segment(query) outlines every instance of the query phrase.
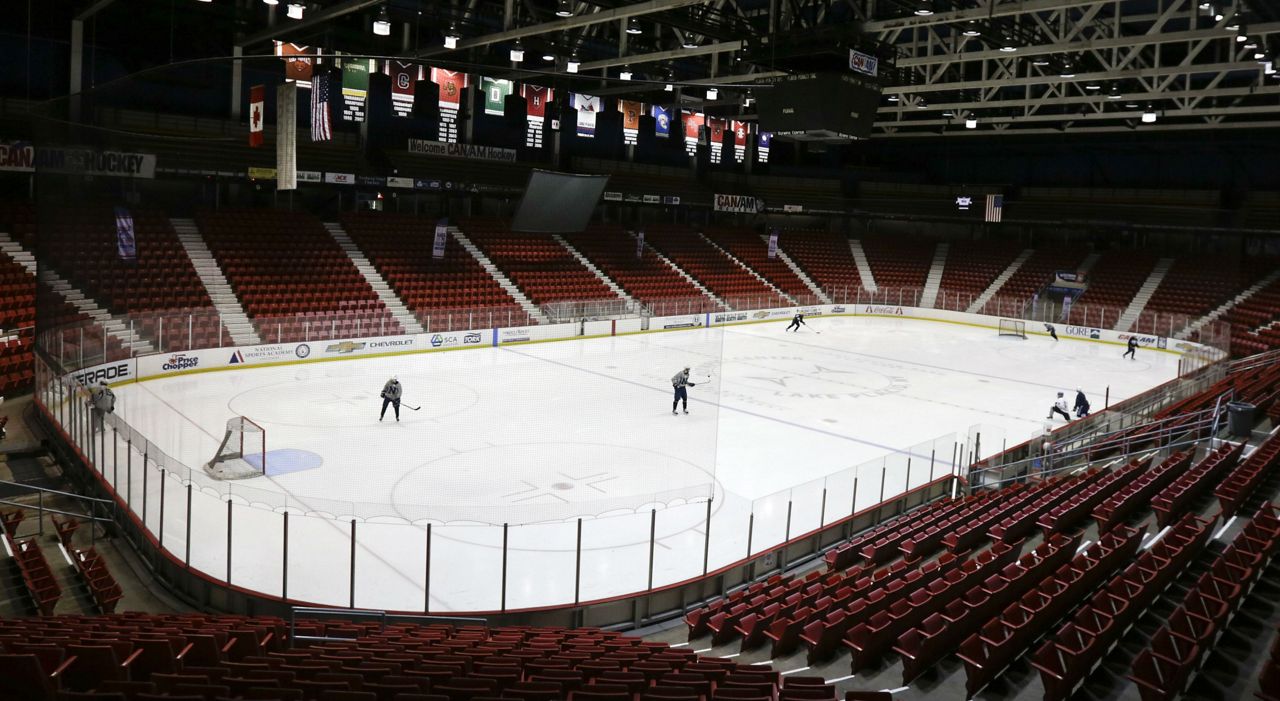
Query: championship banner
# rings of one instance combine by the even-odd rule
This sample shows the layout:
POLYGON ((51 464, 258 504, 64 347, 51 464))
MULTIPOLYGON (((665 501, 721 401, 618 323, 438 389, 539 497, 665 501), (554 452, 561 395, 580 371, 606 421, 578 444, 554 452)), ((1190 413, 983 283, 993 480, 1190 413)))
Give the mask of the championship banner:
POLYGON ((481 78, 481 87, 484 97, 484 111, 485 115, 500 116, 505 116, 505 99, 514 92, 514 82, 508 79, 496 79, 485 76, 481 78))
POLYGON ((441 259, 445 256, 448 233, 448 223, 447 218, 438 220, 434 230, 433 253, 433 259, 441 259))
POLYGON ((697 157, 697 148, 701 130, 705 120, 705 115, 701 113, 684 111, 682 121, 683 121, 684 137, 686 152, 691 156, 697 157))
POLYGON ((588 138, 593 138, 595 133, 596 119, 597 114, 601 109, 601 97, 582 94, 570 93, 570 105, 577 113, 576 126, 576 132, 579 137, 588 138))
POLYGON ((708 119, 710 135, 710 143, 711 163, 716 164, 721 163, 726 119, 712 117, 708 119))
POLYGON ((366 103, 368 91, 370 73, 377 70, 377 59, 353 59, 349 58, 341 60, 342 75, 343 119, 352 122, 363 122, 365 118, 366 103))
POLYGON ((759 214, 763 209, 763 201, 752 196, 740 195, 714 194, 714 211, 759 214))
POLYGON ((263 143, 263 116, 265 87, 261 85, 251 86, 250 97, 249 134, 249 146, 253 148, 260 147, 263 143))
POLYGON ((275 55, 282 57, 285 63, 285 78, 287 82, 292 82, 303 88, 310 88, 317 52, 310 47, 278 41, 274 41, 275 55))
POLYGON ((391 94, 393 114, 398 117, 406 118, 411 116, 415 97, 416 82, 422 79, 422 69, 418 64, 393 60, 386 61, 385 72, 391 79, 391 94))
POLYGON ((295 190, 297 186, 297 82, 287 82, 277 86, 277 131, 276 135, 277 153, 277 190, 295 190))
POLYGON ((637 232, 636 243, 636 255, 637 259, 643 258, 643 255, 645 243, 645 235, 643 229, 637 232))
POLYGON ((655 120, 655 136, 659 138, 669 138, 670 134, 670 129, 671 113, 670 108, 655 105, 651 107, 651 115, 655 120))
POLYGON ((643 104, 637 101, 625 100, 619 100, 618 107, 623 116, 623 138, 624 144, 633 145, 637 144, 640 115, 643 108, 643 104))
POLYGON ((130 213, 125 207, 118 206, 114 208, 117 232, 117 245, 118 255, 121 260, 131 263, 136 263, 137 257, 134 221, 130 213))
POLYGON ((430 80, 438 86, 438 102, 440 114, 438 137, 441 142, 455 143, 458 141, 457 119, 460 110, 462 90, 468 87, 468 74, 436 68, 432 68, 430 74, 430 80))
POLYGON ((543 144, 543 129, 547 105, 554 97, 554 89, 525 83, 521 85, 521 96, 526 99, 526 111, 527 123, 526 146, 532 148, 541 148, 543 144))
POLYGON ((779 231, 775 228, 771 231, 768 243, 768 250, 767 257, 773 259, 777 257, 778 249, 779 231))
POLYGON ((767 163, 769 155, 772 133, 768 132, 759 132, 757 139, 757 160, 761 163, 767 163))
POLYGON ((737 163, 743 163, 745 159, 746 144, 749 131, 747 123, 739 120, 733 120, 731 122, 734 138, 734 158, 737 163))

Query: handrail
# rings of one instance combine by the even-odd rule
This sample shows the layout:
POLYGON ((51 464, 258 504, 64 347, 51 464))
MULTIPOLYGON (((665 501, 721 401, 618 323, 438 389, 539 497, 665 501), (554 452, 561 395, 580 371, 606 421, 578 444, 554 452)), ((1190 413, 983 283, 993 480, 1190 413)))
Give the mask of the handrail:
POLYGON ((430 621, 450 624, 467 623, 489 627, 488 618, 479 617, 414 615, 389 614, 386 610, 295 606, 290 609, 289 641, 328 641, 351 640, 343 637, 296 635, 296 625, 299 614, 353 618, 377 618, 380 631, 385 630, 388 618, 394 621, 430 621))

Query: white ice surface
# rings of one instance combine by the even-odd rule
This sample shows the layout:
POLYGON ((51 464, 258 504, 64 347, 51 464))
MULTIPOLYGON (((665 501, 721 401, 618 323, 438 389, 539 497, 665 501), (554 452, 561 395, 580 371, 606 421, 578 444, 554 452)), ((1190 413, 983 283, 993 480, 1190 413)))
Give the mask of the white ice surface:
MULTIPOLYGON (((354 604, 368 608, 424 610, 428 522, 431 526, 430 610, 495 610, 502 605, 502 524, 507 523, 507 609, 573 602, 578 517, 583 519, 580 600, 637 592, 649 586, 649 533, 656 532, 651 585, 660 586, 702 574, 708 496, 714 494, 708 564, 712 570, 747 556, 749 522, 752 554, 930 480, 948 473, 955 442, 964 443, 976 425, 983 433, 983 456, 1036 435, 1058 390, 1070 400, 1079 386, 1099 410, 1109 388, 1112 403, 1171 379, 1177 372, 1177 356, 1149 350, 1130 362, 1118 346, 1068 340, 998 338, 994 330, 943 323, 873 318, 825 318, 794 334, 777 323, 187 375, 126 386, 118 391, 117 414, 151 441, 150 466, 160 451, 172 458, 167 465, 164 547, 186 558, 186 465, 196 470, 214 454, 229 416, 245 415, 267 428, 268 477, 232 482, 193 481, 190 564, 216 578, 227 578, 227 494, 233 503, 232 584, 281 594, 284 512, 289 512, 288 597, 307 601, 348 605, 352 519, 357 543, 354 604), (381 385, 395 374, 406 388, 400 422, 378 419, 381 385), (314 452, 320 467, 272 476, 271 452, 286 449, 314 452), (685 364, 694 367, 688 415, 672 416, 669 378, 685 364)), ((159 470, 141 470, 143 446, 136 446, 130 469, 123 443, 103 473, 120 487, 131 478, 135 512, 147 494, 147 524, 159 526, 159 470)))

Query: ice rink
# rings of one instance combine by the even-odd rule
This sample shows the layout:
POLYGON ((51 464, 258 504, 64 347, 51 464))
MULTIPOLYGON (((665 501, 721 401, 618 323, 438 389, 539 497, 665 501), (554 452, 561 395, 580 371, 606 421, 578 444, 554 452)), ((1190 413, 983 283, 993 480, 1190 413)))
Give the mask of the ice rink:
POLYGON ((1098 411, 1109 388, 1112 403, 1176 377, 1177 355, 1141 349, 1136 361, 1121 358, 1121 346, 1064 339, 998 337, 994 329, 935 322, 880 318, 818 317, 798 333, 783 333, 783 322, 184 375, 119 387, 117 414, 167 454, 196 470, 213 456, 228 418, 240 414, 266 427, 267 477, 220 483, 195 472, 188 542, 185 475, 122 476, 123 454, 108 479, 126 479, 154 500, 145 521, 159 529, 158 491, 165 489, 164 546, 215 578, 278 596, 288 567, 288 597, 305 601, 395 610, 469 611, 554 605, 625 594, 694 577, 715 569, 951 472, 953 451, 980 429, 984 456, 1039 434, 1056 393, 1083 389, 1098 411), (381 386, 396 375, 406 390, 400 420, 379 420, 381 386), (688 415, 672 415, 670 377, 686 365, 693 367, 688 415), (356 541, 354 598, 349 583, 352 530, 356 541), (289 513, 287 565, 282 564, 285 512, 289 513), (575 574, 579 518, 582 538, 580 574, 575 574), (502 585, 504 531, 508 556, 505 594, 502 585), (657 535, 650 568, 650 528, 657 535), (231 519, 231 563, 225 545, 231 519))

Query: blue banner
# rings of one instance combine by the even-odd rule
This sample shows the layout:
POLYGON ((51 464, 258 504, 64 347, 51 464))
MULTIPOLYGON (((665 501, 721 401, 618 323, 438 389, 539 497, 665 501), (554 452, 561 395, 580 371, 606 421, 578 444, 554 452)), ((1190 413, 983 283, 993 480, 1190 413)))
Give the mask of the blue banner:
POLYGON ((117 234, 117 245, 118 255, 121 260, 132 263, 136 263, 137 254, 134 221, 127 208, 116 206, 115 211, 117 234))
POLYGON ((660 138, 668 138, 670 134, 670 119, 671 115, 670 108, 654 105, 652 108, 652 115, 655 119, 655 135, 660 138))

